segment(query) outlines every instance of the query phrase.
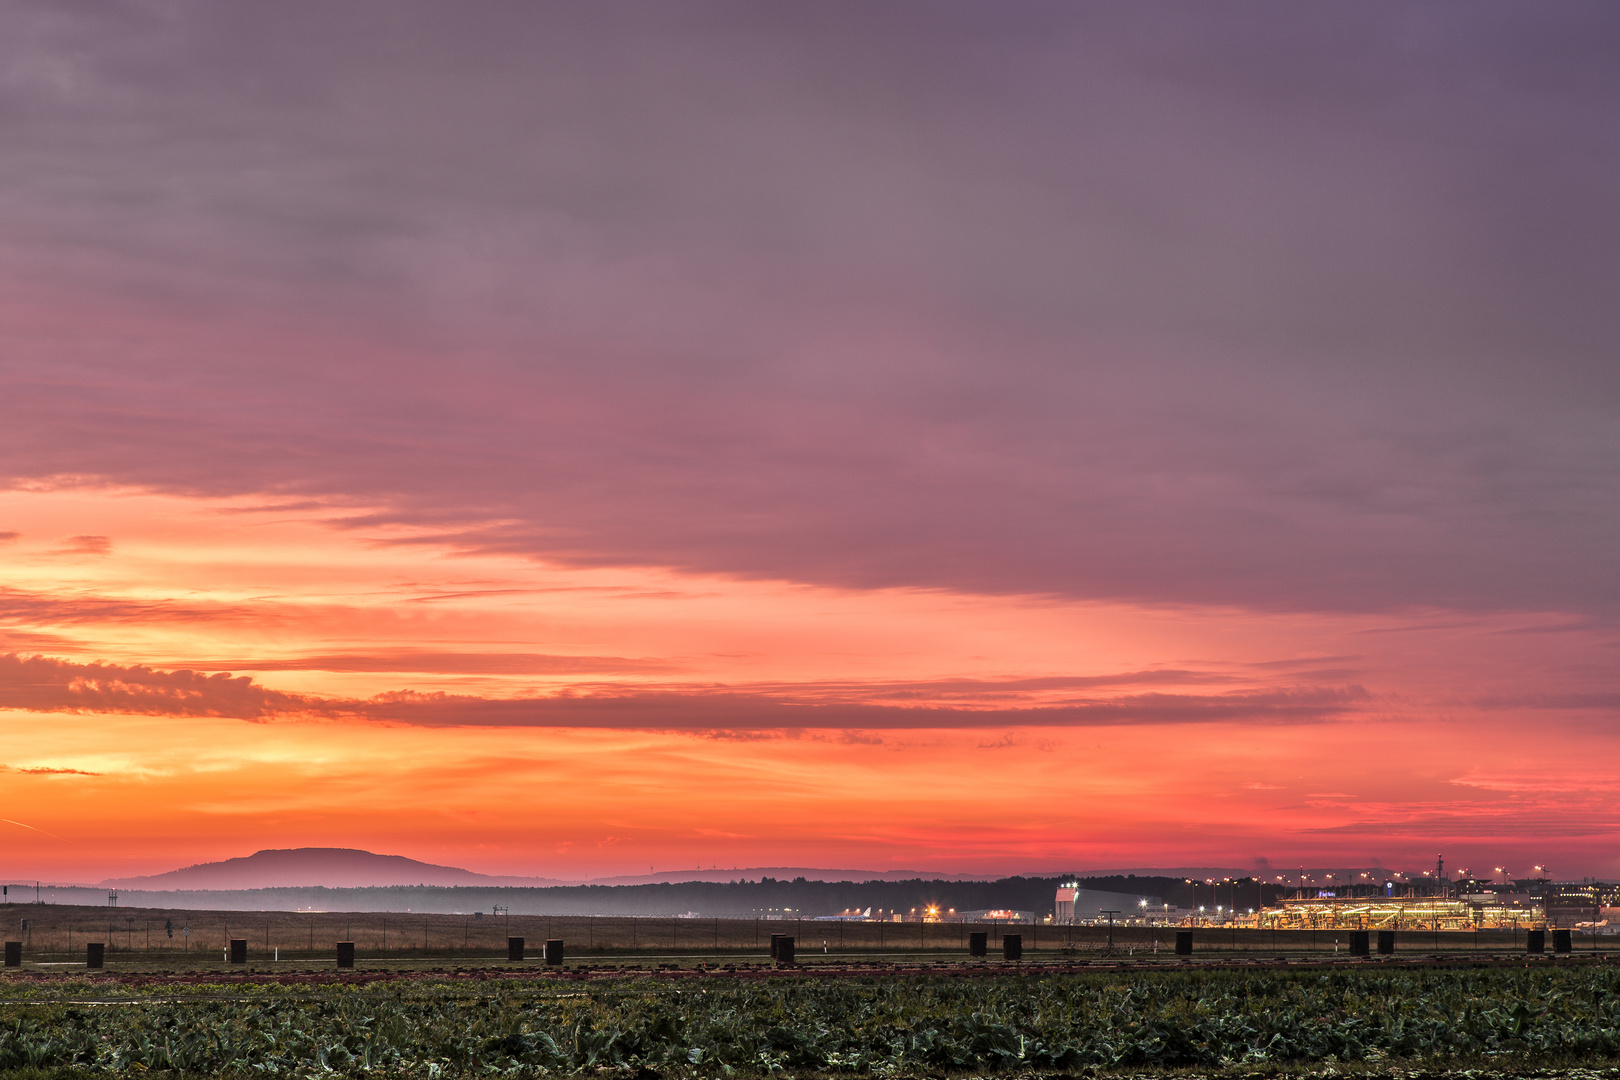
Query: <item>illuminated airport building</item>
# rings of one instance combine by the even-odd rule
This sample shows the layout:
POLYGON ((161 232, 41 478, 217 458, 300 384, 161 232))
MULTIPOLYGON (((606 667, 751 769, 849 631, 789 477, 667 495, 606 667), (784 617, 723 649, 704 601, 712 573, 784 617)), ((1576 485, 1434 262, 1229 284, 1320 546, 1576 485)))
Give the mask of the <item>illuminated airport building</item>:
POLYGON ((1065 882, 1056 890, 1052 922, 1063 925, 1108 922, 1111 914, 1113 921, 1124 923, 1172 920, 1181 916, 1180 910, 1169 906, 1159 897, 1085 889, 1077 882, 1065 882))
POLYGON ((1191 926, 1214 925, 1283 930, 1380 929, 1447 931, 1549 927, 1577 928, 1601 934, 1620 931, 1620 890, 1610 886, 1542 883, 1530 891, 1481 889, 1476 882, 1458 883, 1455 894, 1443 886, 1424 896, 1418 888, 1397 886, 1393 881, 1363 889, 1299 889, 1296 894, 1260 911, 1177 909, 1156 898, 1085 890, 1076 882, 1066 882, 1056 890, 1052 923, 1096 925, 1104 922, 1191 926))

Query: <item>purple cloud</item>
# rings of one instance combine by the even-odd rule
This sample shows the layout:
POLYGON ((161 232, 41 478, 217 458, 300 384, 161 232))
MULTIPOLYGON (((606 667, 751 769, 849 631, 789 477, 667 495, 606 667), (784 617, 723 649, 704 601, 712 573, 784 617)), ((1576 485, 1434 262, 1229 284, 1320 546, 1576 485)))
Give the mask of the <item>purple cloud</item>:
POLYGON ((476 16, 396 4, 80 8, 35 0, 14 5, 0 52, 8 148, 0 194, 0 276, 28 293, 2 312, 0 478, 86 477, 194 494, 260 493, 362 507, 476 547, 594 564, 639 563, 854 586, 914 586, 1273 608, 1620 611, 1620 368, 1613 363, 1620 288, 1620 11, 1604 4, 1303 7, 1179 4, 1116 8, 939 4, 643 7, 630 19, 598 9, 485 4, 476 16))
POLYGON ((111 541, 109 537, 98 535, 77 535, 66 538, 51 554, 62 556, 104 556, 111 552, 111 541))
POLYGON ((263 610, 252 606, 214 603, 190 603, 167 600, 152 601, 93 595, 59 596, 37 591, 0 586, 0 619, 25 623, 31 626, 70 625, 107 621, 128 623, 173 622, 187 623, 220 620, 255 620, 263 617, 263 610))
POLYGON ((0 655, 0 708, 44 712, 123 713, 172 716, 218 716, 260 721, 284 714, 318 714, 323 712, 320 701, 269 690, 246 678, 223 674, 206 675, 190 671, 161 671, 147 667, 97 663, 83 664, 39 656, 0 655))

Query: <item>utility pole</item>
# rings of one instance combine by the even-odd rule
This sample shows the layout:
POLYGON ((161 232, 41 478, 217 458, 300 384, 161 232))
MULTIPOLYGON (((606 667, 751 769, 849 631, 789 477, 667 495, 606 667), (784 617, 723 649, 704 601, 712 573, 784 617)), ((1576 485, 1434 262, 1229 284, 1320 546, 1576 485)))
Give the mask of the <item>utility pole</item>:
POLYGON ((1117 909, 1099 909, 1099 914, 1104 914, 1108 916, 1108 927, 1107 948, 1111 954, 1113 947, 1113 940, 1112 933, 1114 921, 1113 916, 1121 912, 1117 909))
POLYGON ((1236 918, 1235 897, 1236 877, 1230 880, 1229 901, 1229 926, 1231 934, 1231 946, 1235 952, 1236 946, 1236 918))

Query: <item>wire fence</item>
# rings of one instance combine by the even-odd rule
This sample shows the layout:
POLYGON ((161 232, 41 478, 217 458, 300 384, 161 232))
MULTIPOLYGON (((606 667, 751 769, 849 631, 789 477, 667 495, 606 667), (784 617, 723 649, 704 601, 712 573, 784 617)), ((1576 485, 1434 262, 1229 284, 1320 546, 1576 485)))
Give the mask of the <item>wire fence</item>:
MULTIPOLYGON (((506 958, 509 938, 522 937, 529 955, 537 955, 545 939, 564 939, 570 960, 650 953, 694 957, 768 954, 772 934, 792 934, 801 958, 838 955, 968 954, 970 934, 985 933, 987 949, 999 957, 1007 935, 1017 935, 1025 960, 1104 955, 1135 957, 1173 956, 1178 926, 1100 926, 1005 922, 888 922, 767 917, 534 915, 514 913, 433 914, 356 912, 236 912, 147 909, 120 909, 14 904, 0 908, 7 941, 20 941, 25 963, 82 963, 87 944, 102 943, 107 962, 223 960, 231 940, 245 940, 251 961, 330 959, 338 941, 353 942, 359 959, 506 958)), ((1262 929, 1202 925, 1191 930, 1197 954, 1247 956, 1331 956, 1349 954, 1352 932, 1344 929, 1262 929)), ((1395 934, 1395 954, 1491 955, 1526 951, 1530 944, 1529 928, 1472 931, 1409 929, 1395 934)), ((1570 944, 1576 954, 1620 951, 1620 936, 1575 930, 1570 944)), ((1556 940, 1548 931, 1544 949, 1552 953, 1556 940)))

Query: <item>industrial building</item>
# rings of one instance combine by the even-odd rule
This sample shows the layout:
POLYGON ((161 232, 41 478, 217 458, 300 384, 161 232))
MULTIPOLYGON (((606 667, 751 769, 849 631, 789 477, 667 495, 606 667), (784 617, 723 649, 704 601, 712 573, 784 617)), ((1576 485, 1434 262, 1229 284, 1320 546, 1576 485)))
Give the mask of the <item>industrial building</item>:
POLYGON ((1052 922, 1059 925, 1089 924, 1109 921, 1110 913, 1116 922, 1141 922, 1150 917, 1159 922, 1167 919, 1173 910, 1179 915, 1179 909, 1170 909, 1160 897, 1086 889, 1077 882, 1065 882, 1056 889, 1052 922))
POLYGON ((1268 906, 1259 911, 1218 904, 1187 909, 1174 908, 1158 897, 1085 889, 1077 879, 1063 882, 1056 891, 1051 923, 1093 925, 1101 923, 1239 927, 1282 930, 1353 929, 1453 931, 1565 927, 1598 934, 1620 933, 1620 887, 1594 882, 1555 882, 1542 878, 1490 882, 1467 878, 1452 882, 1446 879, 1443 862, 1437 859, 1436 870, 1418 875, 1336 871, 1319 875, 1328 888, 1310 881, 1302 871, 1293 897, 1267 897, 1268 906))

